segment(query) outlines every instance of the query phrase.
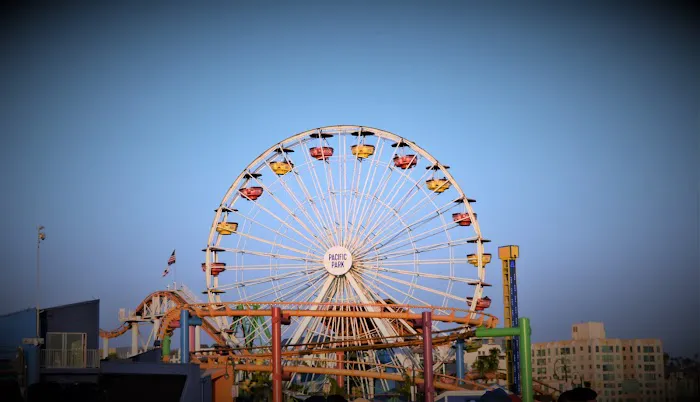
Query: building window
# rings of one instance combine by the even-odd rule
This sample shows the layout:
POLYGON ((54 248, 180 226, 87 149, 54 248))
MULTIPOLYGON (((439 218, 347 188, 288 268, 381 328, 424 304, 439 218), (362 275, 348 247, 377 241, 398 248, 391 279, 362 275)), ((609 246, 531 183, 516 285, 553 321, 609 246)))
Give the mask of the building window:
POLYGON ((88 351, 86 348, 87 342, 86 343, 87 333, 48 332, 46 335, 46 348, 41 350, 41 358, 40 363, 41 367, 50 368, 91 368, 98 367, 99 360, 95 350, 88 351))
POLYGON ((577 331, 577 326, 574 326, 573 328, 573 332, 576 333, 577 331))

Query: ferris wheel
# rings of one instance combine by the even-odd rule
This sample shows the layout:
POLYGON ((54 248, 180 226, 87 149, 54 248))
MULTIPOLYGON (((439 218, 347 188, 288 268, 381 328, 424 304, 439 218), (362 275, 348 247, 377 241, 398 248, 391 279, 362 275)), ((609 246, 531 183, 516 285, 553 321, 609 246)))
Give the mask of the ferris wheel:
MULTIPOLYGON (((413 142, 387 131, 359 126, 329 126, 299 133, 277 143, 254 160, 235 179, 216 210, 202 264, 209 301, 213 303, 236 302, 243 308, 266 302, 297 303, 294 308, 349 312, 344 316, 304 316, 284 328, 283 343, 300 347, 327 342, 349 345, 364 345, 417 332, 414 325, 408 321, 353 317, 351 312, 370 309, 409 310, 414 306, 456 307, 468 309, 472 316, 491 302, 482 296, 485 280, 485 266, 490 260, 472 204, 446 166, 413 142)), ((263 319, 216 317, 216 322, 231 346, 246 347, 270 344, 270 333, 263 319)), ((390 353, 367 352, 358 357, 367 361, 402 366, 419 364, 409 351, 394 350, 390 353)), ((434 330, 446 329, 444 323, 434 323, 434 330)))

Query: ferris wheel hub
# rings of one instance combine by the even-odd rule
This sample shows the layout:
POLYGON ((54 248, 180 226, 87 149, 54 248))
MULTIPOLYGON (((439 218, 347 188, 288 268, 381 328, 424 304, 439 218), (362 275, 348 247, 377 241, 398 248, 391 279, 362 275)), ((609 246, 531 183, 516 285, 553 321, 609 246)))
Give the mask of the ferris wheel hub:
POLYGON ((341 276, 346 274, 352 266, 353 260, 352 255, 347 248, 340 246, 333 246, 326 251, 323 261, 324 262, 324 266, 327 272, 335 276, 341 276))

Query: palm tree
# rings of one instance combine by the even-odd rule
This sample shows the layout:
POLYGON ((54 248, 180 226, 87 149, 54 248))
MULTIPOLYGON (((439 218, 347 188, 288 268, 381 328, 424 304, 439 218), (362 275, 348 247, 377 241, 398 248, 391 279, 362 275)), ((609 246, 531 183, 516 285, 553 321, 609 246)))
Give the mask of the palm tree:
POLYGON ((488 355, 484 356, 479 356, 473 365, 473 369, 477 371, 480 379, 488 380, 491 379, 497 379, 498 372, 500 361, 500 348, 491 348, 488 355))

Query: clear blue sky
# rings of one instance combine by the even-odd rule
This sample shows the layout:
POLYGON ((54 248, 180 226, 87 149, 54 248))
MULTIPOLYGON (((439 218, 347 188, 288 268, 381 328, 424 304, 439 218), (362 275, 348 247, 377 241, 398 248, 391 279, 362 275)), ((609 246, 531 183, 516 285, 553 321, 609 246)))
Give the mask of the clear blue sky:
MULTIPOLYGON (((518 244, 521 248, 519 287, 521 316, 532 317, 534 341, 567 339, 574 321, 604 321, 610 337, 659 337, 673 355, 700 352, 699 162, 700 58, 697 46, 698 18, 688 10, 643 6, 607 8, 570 2, 541 3, 529 9, 483 2, 301 2, 247 2, 226 6, 59 6, 16 9, 5 12, 1 26, 0 169, 0 202, 1 314, 35 305, 35 225, 46 225, 47 240, 42 244, 42 306, 101 298, 101 325, 116 327, 119 307, 133 308, 147 293, 166 285, 160 275, 173 248, 178 250, 177 276, 199 292, 205 286, 200 264, 214 209, 237 174, 267 147, 294 133, 325 125, 354 124, 378 127, 414 140, 446 164, 469 196, 478 199, 475 207, 492 253, 501 244, 518 244)), ((499 264, 489 265, 494 314, 501 316, 499 264)))

